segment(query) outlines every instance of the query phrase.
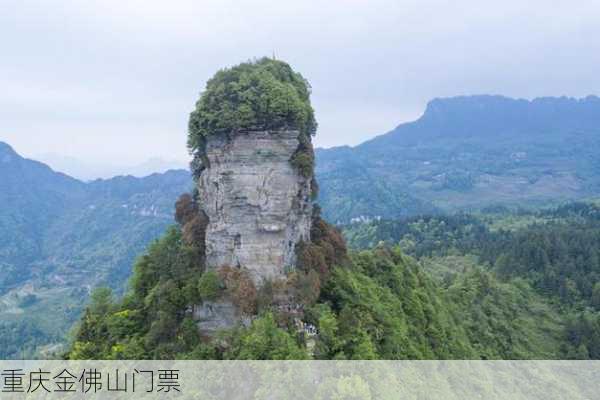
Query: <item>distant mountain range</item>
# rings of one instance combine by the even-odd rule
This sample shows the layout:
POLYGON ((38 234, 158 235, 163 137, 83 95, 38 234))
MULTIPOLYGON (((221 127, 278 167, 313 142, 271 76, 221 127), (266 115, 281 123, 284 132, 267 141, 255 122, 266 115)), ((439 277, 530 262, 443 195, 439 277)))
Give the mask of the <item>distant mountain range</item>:
POLYGON ((184 169, 188 169, 187 163, 154 157, 135 165, 115 165, 86 162, 74 157, 70 157, 52 153, 47 153, 38 155, 33 158, 48 165, 56 171, 64 173, 79 180, 88 181, 99 179, 108 179, 115 176, 122 175, 129 175, 137 177, 142 177, 150 175, 154 173, 161 173, 169 170, 184 169))
POLYGON ((0 253, 0 358, 13 357, 35 357, 40 349, 50 351, 50 345, 62 342, 65 332, 78 317, 92 287, 100 285, 108 285, 119 291, 129 275, 133 261, 151 241, 160 236, 168 225, 173 223, 173 206, 178 195, 191 189, 191 176, 184 170, 171 171, 142 178, 127 176, 85 183, 53 170, 44 164, 20 157, 8 144, 0 142, 0 253))
POLYGON ((476 209, 498 205, 538 206, 561 201, 600 195, 600 98, 592 96, 582 99, 565 98, 540 98, 532 101, 485 95, 436 99, 429 103, 422 117, 355 147, 339 147, 328 149, 317 149, 317 175, 321 190, 319 200, 326 218, 335 222, 381 217, 392 218, 416 214, 476 209))

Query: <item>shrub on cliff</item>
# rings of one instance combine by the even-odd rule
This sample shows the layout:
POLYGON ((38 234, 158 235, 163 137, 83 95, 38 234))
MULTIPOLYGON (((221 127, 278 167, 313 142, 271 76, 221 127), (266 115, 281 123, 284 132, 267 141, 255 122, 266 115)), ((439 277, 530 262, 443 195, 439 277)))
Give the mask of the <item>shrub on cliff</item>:
POLYGON ((241 269, 224 266, 218 270, 218 276, 220 280, 224 285, 226 292, 238 310, 248 315, 252 315, 255 314, 257 306, 257 290, 247 271, 241 269))
POLYGON ((208 271, 201 276, 198 285, 198 291, 202 300, 209 301, 215 300, 219 295, 222 289, 221 286, 221 281, 218 276, 214 271, 208 271))

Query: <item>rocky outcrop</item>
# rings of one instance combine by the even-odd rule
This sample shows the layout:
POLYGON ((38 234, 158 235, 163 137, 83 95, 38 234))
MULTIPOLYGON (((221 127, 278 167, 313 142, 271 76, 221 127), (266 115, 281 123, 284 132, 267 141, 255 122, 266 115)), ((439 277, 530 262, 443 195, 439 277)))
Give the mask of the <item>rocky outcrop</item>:
POLYGON ((299 147, 299 130, 278 130, 274 131, 250 131, 235 133, 228 136, 221 135, 209 136, 206 140, 203 169, 197 181, 200 206, 208 218, 205 240, 207 268, 212 269, 227 266, 246 269, 257 288, 267 279, 283 276, 287 270, 294 267, 296 260, 296 246, 301 240, 308 241, 310 235, 312 208, 310 178, 303 177, 290 161, 299 147))
POLYGON ((230 328, 240 322, 244 322, 243 318, 235 307, 232 302, 224 299, 217 301, 204 301, 201 305, 194 307, 192 315, 197 324, 199 330, 205 334, 211 334, 223 329, 230 328))

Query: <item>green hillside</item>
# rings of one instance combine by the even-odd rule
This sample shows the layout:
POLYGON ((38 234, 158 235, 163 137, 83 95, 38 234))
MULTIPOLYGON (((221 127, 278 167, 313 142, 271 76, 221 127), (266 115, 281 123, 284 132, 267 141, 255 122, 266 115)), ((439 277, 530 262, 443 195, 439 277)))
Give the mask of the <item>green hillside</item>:
POLYGON ((178 228, 173 228, 137 262, 128 294, 121 300, 116 300, 106 291, 97 292, 83 319, 68 357, 72 359, 157 359, 188 358, 217 359, 534 359, 560 358, 564 342, 564 322, 559 312, 524 281, 501 282, 490 272, 479 266, 465 267, 449 282, 442 283, 398 248, 381 248, 351 254, 349 259, 328 265, 328 271, 321 278, 321 286, 313 300, 306 300, 305 322, 314 325, 319 332, 316 338, 298 330, 291 322, 291 318, 276 307, 268 290, 257 294, 257 316, 249 326, 221 332, 211 339, 201 337, 190 315, 191 307, 205 299, 211 299, 215 290, 230 290, 227 282, 209 272, 203 272, 178 228))
MULTIPOLYGON (((600 357, 600 221, 600 209, 596 204, 572 203, 557 208, 534 212, 501 210, 475 215, 416 217, 395 221, 381 221, 350 225, 345 228, 345 234, 354 248, 368 247, 373 243, 397 243, 406 252, 418 258, 423 268, 450 290, 474 269, 490 276, 509 291, 528 289, 526 298, 512 300, 512 305, 526 304, 533 309, 555 310, 562 326, 560 349, 561 357, 588 358, 596 359, 600 357)), ((464 285, 464 290, 473 290, 474 285, 464 285)), ((532 343, 545 343, 536 338, 532 343)))
POLYGON ((172 171, 143 178, 122 177, 85 183, 53 171, 44 164, 22 158, 7 145, 0 142, 0 258, 0 358, 31 358, 47 356, 60 349, 73 322, 78 319, 91 290, 97 286, 109 286, 121 293, 136 257, 153 240, 160 236, 173 221, 171 211, 177 195, 190 188, 190 175, 184 171, 172 171))
POLYGON ((357 146, 317 150, 317 177, 322 189, 320 200, 326 219, 344 224, 353 219, 369 217, 397 218, 412 215, 474 210, 494 205, 535 206, 557 204, 561 201, 586 198, 600 194, 600 99, 592 96, 582 99, 560 98, 542 98, 531 101, 511 99, 499 96, 464 96, 430 101, 422 117, 357 146))

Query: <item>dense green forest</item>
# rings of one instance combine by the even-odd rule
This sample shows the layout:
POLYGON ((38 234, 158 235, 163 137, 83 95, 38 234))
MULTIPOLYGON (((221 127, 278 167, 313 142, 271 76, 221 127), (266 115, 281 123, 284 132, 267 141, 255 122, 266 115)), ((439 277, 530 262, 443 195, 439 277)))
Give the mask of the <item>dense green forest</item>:
POLYGON ((465 269, 477 268, 486 272, 504 284, 527 285, 555 311, 563 326, 561 353, 564 357, 591 358, 597 359, 600 355, 600 221, 600 207, 592 203, 572 203, 557 208, 534 212, 503 209, 492 209, 476 215, 463 215, 408 218, 400 221, 380 221, 346 226, 345 233, 352 247, 363 248, 376 243, 397 243, 405 252, 418 258, 424 268, 428 270, 445 285, 450 285, 462 276, 465 269))
POLYGON ((215 135, 225 136, 249 130, 263 130, 276 131, 282 129, 295 129, 299 131, 300 147, 291 161, 307 177, 313 177, 314 167, 314 155, 310 137, 316 133, 317 126, 310 100, 311 87, 306 79, 296 72, 285 62, 268 58, 262 58, 257 60, 246 62, 230 68, 220 70, 207 82, 206 87, 190 116, 189 125, 188 148, 193 155, 192 170, 194 176, 198 176, 206 162, 204 155, 207 138, 215 135))
POLYGON ((79 319, 92 287, 108 285, 121 295, 136 257, 173 222, 172 207, 179 194, 191 187, 190 173, 184 171, 172 171, 143 178, 121 177, 85 183, 51 170, 47 165, 21 157, 9 146, 0 141, 0 355, 1 359, 52 357, 65 342, 65 337, 73 323, 79 319))
POLYGON ((403 250, 418 258, 426 256, 445 256, 451 254, 476 255, 481 263, 489 266, 501 277, 520 277, 528 279, 542 294, 555 297, 564 303, 594 306, 600 285, 595 284, 600 281, 600 209, 596 204, 572 203, 555 209, 536 212, 512 212, 508 211, 475 215, 462 214, 450 216, 414 217, 399 221, 381 221, 347 226, 344 230, 352 248, 368 248, 380 242, 391 244, 398 243, 403 250))
POLYGON ((600 235, 600 208, 592 204, 577 203, 546 211, 530 212, 497 209, 475 215, 417 217, 399 221, 381 221, 347 226, 344 231, 353 249, 346 258, 339 237, 322 222, 321 243, 306 253, 310 259, 303 262, 299 272, 307 279, 298 279, 293 287, 304 303, 303 322, 316 326, 317 336, 300 330, 292 322, 292 318, 276 306, 272 285, 251 297, 222 275, 203 272, 188 239, 190 226, 174 227, 138 261, 128 294, 121 300, 116 300, 106 291, 97 292, 75 336, 70 358, 177 358, 258 359, 509 359, 599 358, 600 315, 598 311, 597 242, 600 235), (256 315, 251 324, 220 333, 213 339, 200 336, 190 316, 190 307, 223 291, 230 291, 251 302, 243 306, 256 315))

